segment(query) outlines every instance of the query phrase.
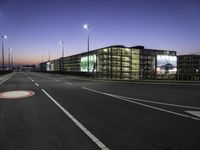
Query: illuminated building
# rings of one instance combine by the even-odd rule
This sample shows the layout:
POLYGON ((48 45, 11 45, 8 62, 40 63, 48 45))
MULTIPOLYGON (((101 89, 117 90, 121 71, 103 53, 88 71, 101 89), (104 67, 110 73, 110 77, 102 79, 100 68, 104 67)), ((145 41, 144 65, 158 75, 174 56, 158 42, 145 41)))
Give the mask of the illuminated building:
POLYGON ((191 54, 189 55, 180 55, 176 57, 178 57, 178 61, 177 64, 178 62, 177 78, 179 80, 200 80, 200 55, 191 54))
POLYGON ((94 50, 89 52, 89 69, 87 62, 88 56, 87 52, 79 54, 58 59, 46 62, 40 64, 41 71, 54 71, 63 73, 67 74, 78 75, 88 75, 88 68, 89 70, 89 76, 102 78, 115 79, 131 80, 144 79, 175 79, 177 69, 177 65, 176 52, 174 51, 165 50, 145 49, 143 46, 127 47, 120 45, 115 45, 94 50))

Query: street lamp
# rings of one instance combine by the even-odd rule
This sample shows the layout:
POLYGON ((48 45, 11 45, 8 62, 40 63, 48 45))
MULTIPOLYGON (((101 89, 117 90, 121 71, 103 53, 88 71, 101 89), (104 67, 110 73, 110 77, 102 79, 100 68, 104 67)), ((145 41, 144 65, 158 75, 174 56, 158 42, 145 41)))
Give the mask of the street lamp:
POLYGON ((11 53, 11 67, 13 70, 14 65, 13 67, 13 53, 11 53))
POLYGON ((89 45, 90 43, 89 42, 90 38, 89 33, 90 26, 88 24, 84 24, 83 27, 87 32, 87 50, 88 54, 87 59, 87 63, 88 77, 89 75, 89 47, 90 49, 89 45))
POLYGON ((7 39, 7 35, 2 35, 2 66, 3 72, 5 68, 4 63, 4 39, 7 39))
POLYGON ((60 43, 62 46, 62 57, 64 57, 64 41, 60 41, 60 43))
POLYGON ((8 65, 10 70, 11 66, 11 56, 10 51, 11 53, 12 48, 8 48, 8 65))
POLYGON ((62 58, 60 59, 61 61, 60 68, 61 66, 61 70, 63 73, 64 69, 64 41, 60 41, 60 43, 62 46, 62 58))
POLYGON ((49 55, 47 56, 49 57, 48 60, 49 62, 50 60, 50 49, 48 52, 49 55))

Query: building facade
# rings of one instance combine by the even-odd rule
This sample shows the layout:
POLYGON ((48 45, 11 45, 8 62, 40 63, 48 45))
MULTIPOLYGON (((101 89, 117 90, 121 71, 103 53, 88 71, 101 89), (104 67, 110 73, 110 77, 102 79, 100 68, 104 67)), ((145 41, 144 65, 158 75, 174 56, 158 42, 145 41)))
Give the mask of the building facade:
POLYGON ((178 62, 176 63, 178 63, 177 74, 177 79, 180 80, 200 80, 200 55, 197 55, 193 54, 191 55, 180 55, 176 58, 178 58, 178 62))
POLYGON ((127 47, 120 45, 114 45, 116 46, 111 46, 98 49, 92 51, 75 55, 62 58, 46 62, 40 64, 41 71, 53 71, 69 73, 84 73, 95 77, 115 79, 133 80, 142 79, 175 79, 177 68, 177 60, 175 51, 165 50, 145 49, 143 46, 127 47))

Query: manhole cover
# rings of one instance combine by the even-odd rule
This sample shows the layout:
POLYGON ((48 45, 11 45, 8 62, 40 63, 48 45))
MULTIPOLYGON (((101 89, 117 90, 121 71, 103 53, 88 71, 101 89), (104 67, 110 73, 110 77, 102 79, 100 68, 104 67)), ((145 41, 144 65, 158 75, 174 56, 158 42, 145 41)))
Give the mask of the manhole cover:
POLYGON ((35 94, 33 91, 17 90, 19 91, 9 91, 0 93, 0 98, 7 99, 13 99, 22 98, 29 97, 35 94))

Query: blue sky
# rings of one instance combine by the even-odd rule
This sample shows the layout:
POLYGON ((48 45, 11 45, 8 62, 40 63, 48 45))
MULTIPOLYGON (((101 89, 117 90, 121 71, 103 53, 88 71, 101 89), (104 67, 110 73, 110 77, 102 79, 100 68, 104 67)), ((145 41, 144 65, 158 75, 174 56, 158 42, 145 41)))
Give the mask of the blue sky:
POLYGON ((48 60, 48 51, 51 50, 51 58, 53 59, 61 57, 61 46, 58 41, 63 40, 65 45, 65 56, 75 54, 86 51, 87 45, 87 35, 82 26, 86 23, 90 24, 91 49, 99 48, 112 45, 123 45, 128 46, 143 45, 147 48, 149 48, 176 50, 180 54, 196 52, 200 51, 200 18, 200 0, 100 0, 17 0, 0 0, 0 33, 8 36, 5 42, 6 55, 9 47, 11 47, 14 55, 15 63, 28 64, 41 62, 43 55, 43 60, 48 60))

